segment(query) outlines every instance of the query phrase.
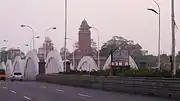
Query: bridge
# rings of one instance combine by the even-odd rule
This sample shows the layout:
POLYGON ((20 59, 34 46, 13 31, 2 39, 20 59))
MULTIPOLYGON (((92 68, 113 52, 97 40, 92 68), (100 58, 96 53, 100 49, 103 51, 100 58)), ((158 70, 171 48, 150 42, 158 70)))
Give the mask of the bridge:
MULTIPOLYGON (((61 76, 55 76, 55 79, 53 73, 54 74, 55 73, 64 72, 63 62, 57 50, 51 51, 48 55, 45 61, 46 62, 45 69, 45 75, 53 75, 49 77, 45 78, 45 82, 41 82, 41 80, 37 80, 37 75, 39 75, 39 60, 37 56, 36 50, 32 50, 27 53, 27 54, 25 59, 22 59, 20 55, 15 56, 13 60, 8 60, 6 64, 2 63, 1 64, 1 68, 5 69, 8 76, 10 76, 15 72, 20 72, 24 75, 25 81, 21 82, 14 81, 14 82, 9 81, 9 80, 0 82, 0 91, 1 97, 0 99, 3 101, 22 101, 26 100, 33 101, 60 101, 58 100, 65 101, 145 101, 143 100, 150 101, 173 101, 172 99, 160 98, 158 97, 139 95, 125 93, 121 93, 109 92, 96 89, 80 88, 78 88, 82 86, 77 87, 77 85, 73 87, 66 86, 66 84, 71 86, 70 81, 73 82, 72 85, 75 84, 76 81, 82 84, 81 85, 86 84, 84 80, 83 82, 85 83, 81 83, 81 81, 77 81, 83 76, 78 77, 72 76, 73 77, 75 81, 71 80, 70 77, 68 82, 68 78, 61 76), (63 81, 58 81, 61 79, 63 81), (56 83, 54 84, 51 83, 56 83), (60 84, 58 85, 55 84, 60 84)), ((95 62, 92 57, 86 56, 81 59, 81 60, 78 65, 77 70, 80 71, 97 71, 101 69, 97 67, 97 66, 95 62)), ((104 65, 103 69, 107 69, 110 67, 108 67, 110 63, 110 57, 109 57, 104 65)), ((131 68, 138 69, 134 63, 133 59, 131 58, 130 58, 132 62, 131 68)), ((44 80, 44 76, 40 79, 44 80)), ((71 69, 74 70, 73 66, 71 69)), ((91 77, 86 77, 89 78, 93 78, 91 77)), ((97 80, 92 80, 95 81, 97 80)), ((96 81, 99 82, 101 81, 96 81)))
POLYGON ((107 92, 99 90, 87 89, 83 88, 73 87, 58 85, 45 83, 33 82, 19 82, 13 81, 15 82, 6 81, 8 82, 0 82, 0 93, 1 95, 0 100, 3 101, 174 101, 171 99, 166 99, 155 97, 144 96, 140 95, 136 95, 123 93, 107 92))

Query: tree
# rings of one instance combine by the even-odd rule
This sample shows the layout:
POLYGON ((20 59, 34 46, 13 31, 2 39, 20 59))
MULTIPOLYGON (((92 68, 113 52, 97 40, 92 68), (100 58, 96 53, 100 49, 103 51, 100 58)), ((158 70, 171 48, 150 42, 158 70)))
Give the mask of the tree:
POLYGON ((145 54, 149 51, 145 50, 147 51, 142 50, 142 48, 140 44, 139 43, 135 43, 133 40, 129 40, 119 36, 113 36, 112 38, 102 45, 104 46, 101 47, 100 54, 101 56, 105 56, 107 57, 109 56, 112 49, 121 48, 122 48, 129 51, 130 54, 135 61, 138 66, 138 67, 142 68, 151 67, 156 67, 157 65, 157 56, 149 55, 145 54))
POLYGON ((91 40, 91 47, 93 50, 97 50, 97 46, 96 42, 92 39, 91 40))
POLYGON ((133 42, 135 41, 125 39, 125 38, 118 36, 113 36, 112 39, 108 40, 106 43, 105 42, 101 48, 100 52, 101 54, 101 56, 109 56, 112 49, 121 48, 128 50, 130 54, 133 58, 144 55, 142 54, 142 50, 141 50, 142 48, 140 44, 136 43, 133 42))
POLYGON ((65 49, 63 46, 60 50, 60 55, 63 59, 64 57, 64 52, 66 51, 66 56, 69 56, 70 54, 69 50, 67 48, 65 49))
POLYGON ((177 67, 178 69, 180 66, 180 51, 178 51, 178 53, 176 57, 176 61, 177 67))

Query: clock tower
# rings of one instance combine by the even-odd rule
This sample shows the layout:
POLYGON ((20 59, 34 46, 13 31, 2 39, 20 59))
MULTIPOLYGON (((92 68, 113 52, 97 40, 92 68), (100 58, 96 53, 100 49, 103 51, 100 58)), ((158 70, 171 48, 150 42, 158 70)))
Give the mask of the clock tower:
POLYGON ((88 24, 86 20, 84 19, 81 24, 79 30, 79 40, 78 45, 79 43, 79 49, 81 56, 85 56, 92 55, 91 40, 91 35, 90 28, 91 28, 88 24))

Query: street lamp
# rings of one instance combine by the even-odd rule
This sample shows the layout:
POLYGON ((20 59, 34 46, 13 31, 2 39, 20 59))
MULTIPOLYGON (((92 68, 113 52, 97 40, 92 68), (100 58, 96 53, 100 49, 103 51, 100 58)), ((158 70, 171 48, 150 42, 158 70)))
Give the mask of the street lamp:
MULTIPOLYGON (((36 37, 32 38, 31 42, 33 40, 38 39, 41 37, 39 36, 34 36, 36 37)), ((31 43, 30 41, 30 44, 25 44, 26 47, 28 47, 28 45, 31 51, 31 43)))
POLYGON ((35 49, 35 40, 34 42, 35 36, 35 32, 31 26, 27 25, 21 25, 21 27, 26 27, 30 29, 31 29, 33 37, 32 40, 33 38, 33 49, 35 49))
POLYGON ((97 46, 98 50, 97 48, 98 56, 98 67, 101 71, 100 64, 100 54, 99 45, 100 41, 99 43, 100 40, 99 31, 96 27, 91 26, 91 29, 92 27, 95 31, 96 29, 98 40, 98 48, 97 46))
MULTIPOLYGON (((73 67, 75 70, 75 45, 73 43, 73 67)), ((66 38, 72 41, 76 42, 76 41, 70 38, 66 38)))
MULTIPOLYGON (((56 27, 53 27, 46 29, 45 32, 46 33, 51 30, 53 30, 58 29, 56 27)), ((47 44, 45 44, 45 51, 44 58, 48 57, 47 56, 47 44)))
POLYGON ((171 8, 172 12, 171 10, 172 15, 171 13, 172 17, 171 19, 172 27, 172 68, 171 66, 172 70, 173 68, 172 75, 174 78, 176 74, 176 62, 175 49, 175 27, 176 23, 175 22, 175 18, 174 5, 174 0, 172 0, 171 3, 171 8))
POLYGON ((148 8, 147 10, 151 11, 158 15, 159 17, 159 21, 158 25, 160 26, 158 26, 159 30, 158 41, 158 68, 161 69, 160 66, 160 59, 161 61, 160 54, 160 49, 161 45, 160 47, 161 43, 160 45, 161 33, 161 12, 160 5, 154 0, 153 0, 157 6, 158 7, 158 11, 154 10, 156 9, 148 8))
POLYGON ((66 52, 67 54, 66 50, 67 44, 66 38, 67 40, 67 6, 68 2, 69 1, 65 0, 65 31, 64 35, 65 33, 64 42, 65 40, 64 45, 64 50, 65 48, 64 55, 64 70, 66 73, 66 54, 67 56, 66 52))
POLYGON ((45 31, 48 31, 52 29, 58 29, 55 27, 51 27, 53 28, 49 28, 45 31))

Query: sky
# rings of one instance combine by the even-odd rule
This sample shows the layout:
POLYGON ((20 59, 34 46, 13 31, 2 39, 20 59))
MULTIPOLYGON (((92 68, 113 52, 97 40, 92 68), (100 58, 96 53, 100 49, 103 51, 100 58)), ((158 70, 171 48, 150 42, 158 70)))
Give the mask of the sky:
MULTIPOLYGON (((95 27, 99 30, 100 40, 101 43, 105 42, 113 36, 121 36, 128 39, 132 40, 136 43, 138 43, 144 48, 142 49, 148 50, 149 54, 157 55, 158 23, 158 15, 154 14, 153 12, 147 11, 147 8, 153 8, 157 9, 157 7, 153 0, 68 0, 68 24, 67 37, 72 39, 77 42, 78 38, 78 29, 83 19, 86 19, 89 25, 95 27)), ((23 51, 27 52, 30 48, 24 45, 29 44, 32 40, 32 33, 30 29, 26 28, 21 28, 20 25, 23 24, 29 25, 35 30, 36 34, 40 36, 40 38, 35 40, 35 45, 36 49, 42 45, 45 36, 49 36, 52 40, 58 50, 64 45, 64 0, 2 0, 0 4, 0 46, 15 47, 13 48, 20 47, 23 51), (56 26, 58 28, 55 30, 49 30, 47 33, 46 29, 56 26), (9 41, 7 44, 2 41, 5 39, 9 41)), ((171 52, 171 0, 157 0, 161 8, 161 54, 164 53, 170 54, 171 52)), ((175 10, 176 22, 180 29, 180 11, 178 11, 180 8, 180 0, 175 0, 175 10)), ((180 30, 176 32, 176 51, 180 51, 180 30)), ((67 43, 67 47, 72 51, 74 42, 68 39, 67 43)), ((92 29, 92 37, 97 43, 97 32, 92 29)))

